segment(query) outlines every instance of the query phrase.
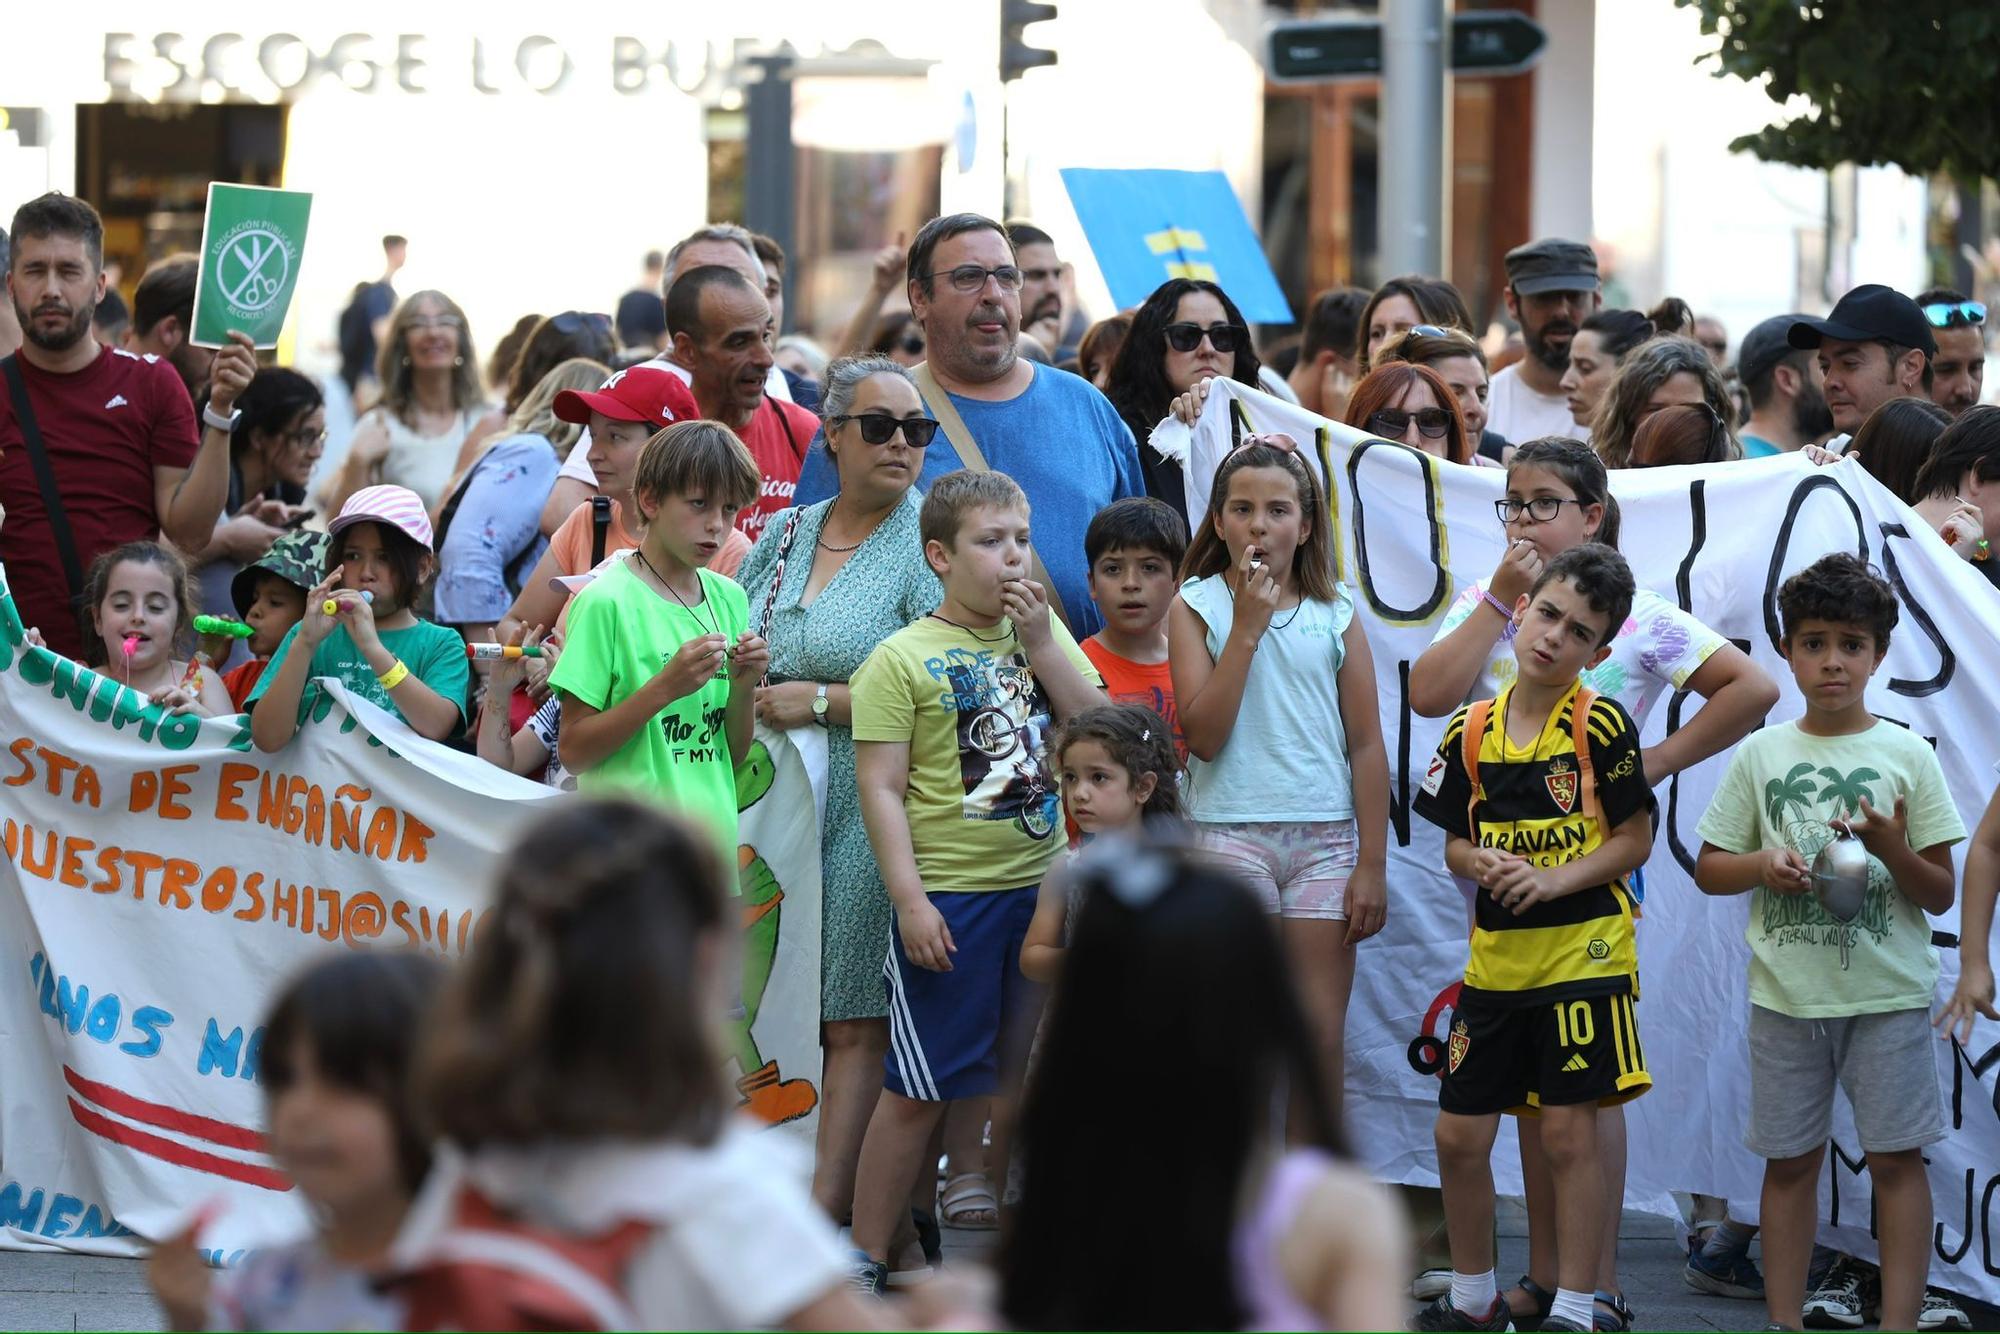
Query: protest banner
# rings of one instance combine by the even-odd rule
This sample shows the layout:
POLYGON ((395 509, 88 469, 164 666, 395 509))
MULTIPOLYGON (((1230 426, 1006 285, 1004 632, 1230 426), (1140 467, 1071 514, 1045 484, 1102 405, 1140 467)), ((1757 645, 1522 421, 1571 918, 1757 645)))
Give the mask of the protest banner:
MULTIPOLYGON (((347 948, 410 948, 459 961, 477 940, 499 860, 547 802, 573 799, 421 738, 387 713, 324 680, 297 738, 277 755, 254 750, 246 716, 204 720, 167 714, 115 680, 29 645, 0 574, 0 1026, 0 1246, 136 1255, 198 1203, 220 1195, 228 1208, 203 1234, 218 1259, 305 1225, 301 1203, 265 1150, 260 1065, 263 1017, 283 980, 322 952, 347 948)), ((726 1073, 751 1109, 811 1145, 819 1079, 819 844, 807 771, 786 735, 760 728, 751 759, 740 770, 745 1016, 729 1028, 726 1073)))
MULTIPOLYGON (((1440 831, 1412 813, 1411 800, 1447 720, 1412 714, 1407 678, 1457 594, 1496 566, 1506 541, 1492 506, 1506 491, 1501 470, 1455 466, 1324 419, 1219 377, 1195 430, 1168 421, 1151 438, 1164 453, 1185 459, 1191 522, 1202 523, 1214 470, 1232 447, 1232 428, 1292 434, 1329 487, 1332 551, 1371 643, 1392 783, 1388 915, 1385 931, 1361 949, 1347 1027, 1347 1113, 1354 1150, 1382 1180, 1435 1186, 1436 1057, 1448 1028, 1446 990, 1464 975, 1468 905, 1443 865, 1440 831)), ((1872 712, 1931 739, 1968 830, 1994 790, 2000 751, 2000 679, 1987 667, 2000 660, 2000 595, 1865 471, 1851 464, 1819 468, 1797 454, 1721 465, 1612 472, 1612 489, 1622 508, 1622 546, 1640 586, 1651 587, 1745 649, 1782 690, 1772 721, 1799 717, 1802 699, 1778 650, 1777 589, 1787 576, 1830 551, 1856 552, 1882 570, 1899 597, 1902 616, 1866 697, 1872 712)), ((1727 764, 1725 753, 1659 786, 1660 818, 1639 926, 1641 1038, 1656 1086, 1629 1106, 1628 1208, 1671 1215, 1673 1190, 1727 1197, 1734 1217, 1755 1220, 1763 1165, 1741 1144, 1748 1110, 1746 897, 1708 898, 1690 881, 1699 821, 1727 764)), ((1934 1049, 1951 1135, 1926 1151, 1936 1211, 1931 1282, 1991 1302, 2000 1297, 2000 1029, 1981 1021, 1968 1048, 1939 1040, 1934 1049)), ((1822 1241, 1873 1259, 1869 1177, 1843 1100, 1823 1185, 1822 1241)), ((1653 710, 1642 735, 1649 747, 1692 717, 1702 701, 1679 692, 1653 710)), ((1940 1004, 1957 976, 1957 909, 1931 920, 1943 964, 1940 1004)), ((1518 1195, 1521 1175, 1510 1124, 1493 1158, 1497 1190, 1518 1195)), ((1825 949, 1838 949, 1841 928, 1818 926, 1825 949)))
POLYGON ((249 335, 260 349, 277 346, 298 280, 312 201, 310 193, 213 182, 209 184, 203 234, 198 259, 193 344, 205 347, 221 347, 232 329, 249 335))

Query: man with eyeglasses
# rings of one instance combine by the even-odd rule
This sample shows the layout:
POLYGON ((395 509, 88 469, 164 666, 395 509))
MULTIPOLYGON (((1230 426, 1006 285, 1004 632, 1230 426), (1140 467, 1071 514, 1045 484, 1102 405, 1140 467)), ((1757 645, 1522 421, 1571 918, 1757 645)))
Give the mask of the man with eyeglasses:
POLYGON ((1006 230, 1024 278, 1020 296, 1021 330, 1042 345, 1052 361, 1059 362, 1075 355, 1075 348, 1064 348, 1065 308, 1063 286, 1064 267, 1058 258, 1053 239, 1047 232, 1031 223, 1017 220, 1007 223, 1006 230))
POLYGON ((1983 335, 1987 307, 1949 288, 1932 288, 1914 298, 1931 329, 1937 350, 1932 362, 1931 400, 1955 419, 1981 401, 1986 352, 1983 335))
MULTIPOLYGON (((992 470, 1011 475, 1031 501, 1035 550, 1044 562, 1070 628, 1079 640, 1097 632, 1103 622, 1090 598, 1083 540, 1089 521, 1113 500, 1145 494, 1134 438, 1108 400, 1088 382, 1068 372, 1030 362, 1016 352, 1026 280, 1007 232, 996 220, 964 212, 935 219, 923 226, 909 250, 906 282, 913 317, 925 333, 929 371, 992 470)), ((837 491, 838 476, 820 441, 816 442, 798 484, 796 503, 809 506, 837 491)), ((968 466, 951 441, 949 423, 929 444, 917 486, 927 490, 940 477, 968 466)))
POLYGON ((1835 426, 1842 435, 1828 444, 1837 452, 1875 409, 1890 399, 1903 396, 1928 397, 1933 378, 1931 363, 1937 349, 1929 322, 1912 299, 1882 284, 1864 284, 1847 292, 1824 319, 1799 319, 1790 326, 1787 339, 1792 347, 1817 350, 1823 392, 1835 426))
POLYGON ((1493 376, 1489 388, 1487 428, 1514 442, 1548 436, 1575 437, 1576 429, 1561 382, 1568 366, 1571 341, 1583 321, 1602 305, 1597 258, 1588 244, 1548 237, 1510 250, 1505 257, 1507 313, 1520 324, 1527 356, 1493 376))

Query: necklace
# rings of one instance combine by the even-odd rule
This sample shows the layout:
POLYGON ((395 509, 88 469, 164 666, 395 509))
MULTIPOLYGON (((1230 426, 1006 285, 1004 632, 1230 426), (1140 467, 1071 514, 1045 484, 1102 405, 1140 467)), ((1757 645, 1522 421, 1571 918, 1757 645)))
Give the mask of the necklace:
MULTIPOLYGON (((1295 621, 1307 599, 1302 593, 1299 600, 1291 610, 1291 614, 1281 621, 1275 621, 1268 624, 1267 630, 1275 631, 1286 628, 1295 621)), ((1225 579, 1225 587, 1228 591, 1233 606, 1236 600, 1236 591, 1230 587, 1225 579)))
POLYGON ((933 611, 929 616, 955 628, 970 636, 980 643, 996 644, 1005 642, 1014 635, 1013 627, 1009 624, 1004 633, 996 638, 989 638, 980 634, 976 630, 933 611))
POLYGON ((830 544, 821 536, 816 539, 816 544, 820 549, 831 553, 840 554, 852 552, 865 543, 866 537, 853 544, 838 546, 830 544))
MULTIPOLYGON (((698 625, 704 625, 713 633, 720 634, 718 618, 712 615, 705 620, 701 612, 708 607, 708 596, 705 583, 702 584, 702 597, 699 604, 690 604, 659 573, 650 563, 641 548, 634 548, 634 554, 645 568, 675 601, 694 616, 698 625)), ((717 673, 717 677, 726 677, 728 673, 727 657, 717 673)))
MULTIPOLYGON (((823 522, 820 532, 816 539, 816 545, 821 549, 830 553, 839 554, 849 553, 856 550, 868 540, 881 525, 886 514, 876 520, 858 540, 850 545, 832 545, 825 538, 827 523, 823 522)), ((830 521, 833 516, 830 510, 826 519, 830 521)))

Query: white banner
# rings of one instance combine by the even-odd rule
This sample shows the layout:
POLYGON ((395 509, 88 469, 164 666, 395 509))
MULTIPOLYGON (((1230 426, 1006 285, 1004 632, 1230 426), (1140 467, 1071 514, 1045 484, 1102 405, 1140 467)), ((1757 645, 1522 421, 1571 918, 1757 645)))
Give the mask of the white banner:
MULTIPOLYGON (((203 1234, 219 1260, 305 1224, 297 1193, 265 1152, 259 1066, 263 1018, 282 981, 321 952, 341 948, 417 948, 457 961, 476 939, 498 857, 555 792, 425 740, 331 681, 296 740, 276 756, 254 750, 245 718, 200 720, 163 714, 114 680, 25 643, 0 575, 0 1115, 0 1245, 132 1256, 199 1202, 220 1195, 228 1208, 203 1234)), ((759 728, 757 749, 739 771, 745 1015, 727 1026, 728 1074, 749 1107, 811 1144, 819 1079, 819 845, 808 772, 788 737, 759 728)))
MULTIPOLYGON (((1197 428, 1163 423, 1152 443, 1185 461, 1193 521, 1199 524, 1216 466, 1231 448, 1230 399, 1240 400, 1252 430, 1293 434, 1332 482, 1332 525, 1340 576, 1354 593, 1373 652, 1392 783, 1388 927, 1362 950, 1347 1028, 1349 1129, 1356 1150, 1384 1181, 1435 1185, 1435 1079, 1416 1069, 1420 1039, 1445 1035, 1440 995, 1463 976, 1467 904, 1442 865, 1442 835, 1410 810, 1411 795, 1446 720, 1415 717, 1407 705, 1407 675, 1461 589, 1494 569, 1505 541, 1491 503, 1505 493, 1501 471, 1444 464, 1218 378, 1197 428)), ((1869 708, 1932 739, 1969 830, 1993 793, 2000 742, 2000 595, 1867 473, 1854 465, 1816 468, 1798 454, 1741 463, 1611 473, 1623 516, 1622 547, 1639 581, 1745 648, 1782 689, 1773 720, 1799 717, 1803 702, 1777 649, 1776 589, 1786 577, 1829 551, 1857 551, 1896 587, 1903 611, 1884 664, 1868 689, 1869 708)), ((1627 1207, 1668 1215, 1675 1189, 1725 1196, 1737 1218, 1755 1220, 1763 1165, 1741 1145, 1748 1108, 1746 896, 1718 899, 1701 894, 1688 876, 1700 841, 1695 829, 1728 760, 1724 754, 1660 787, 1661 818, 1639 931, 1642 1032, 1655 1089, 1631 1105, 1627 1207)), ((1935 1049, 1952 1135, 1926 1152, 1936 1209, 1932 1282, 1990 1302, 2000 1297, 2000 1027, 1982 1021, 1968 1049, 1940 1041, 1935 1049)), ((1822 1191, 1823 1240, 1873 1258, 1868 1174, 1843 1099, 1822 1191)), ((1690 718, 1702 701, 1682 693, 1662 701, 1644 727, 1648 746, 1690 718)), ((1943 961, 1940 1003, 1956 981, 1957 910, 1932 920, 1943 961)), ((1499 1191, 1519 1194, 1519 1162, 1508 1125, 1493 1160, 1499 1191)))

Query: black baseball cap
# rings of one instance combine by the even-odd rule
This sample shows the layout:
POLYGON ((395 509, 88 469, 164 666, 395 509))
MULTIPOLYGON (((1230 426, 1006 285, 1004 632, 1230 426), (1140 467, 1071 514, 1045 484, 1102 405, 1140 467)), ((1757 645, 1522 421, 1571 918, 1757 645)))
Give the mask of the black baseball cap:
POLYGON ((1795 348, 1818 348, 1825 338, 1851 342, 1885 341, 1922 351, 1928 356, 1936 356, 1936 345, 1928 321, 1912 298, 1881 284, 1864 284, 1848 291, 1824 319, 1799 318, 1792 323, 1788 332, 1788 343, 1795 348))
POLYGON ((1508 282, 1517 295, 1533 295, 1553 291, 1598 291, 1600 283, 1597 259, 1591 248, 1583 243, 1553 238, 1544 238, 1507 251, 1504 261, 1508 282))
POLYGON ((1798 350, 1789 342, 1789 332, 1794 325, 1809 320, 1803 313, 1790 313, 1770 317, 1758 323, 1745 336, 1738 347, 1737 374, 1740 381, 1747 385, 1760 380, 1788 356, 1798 350))

